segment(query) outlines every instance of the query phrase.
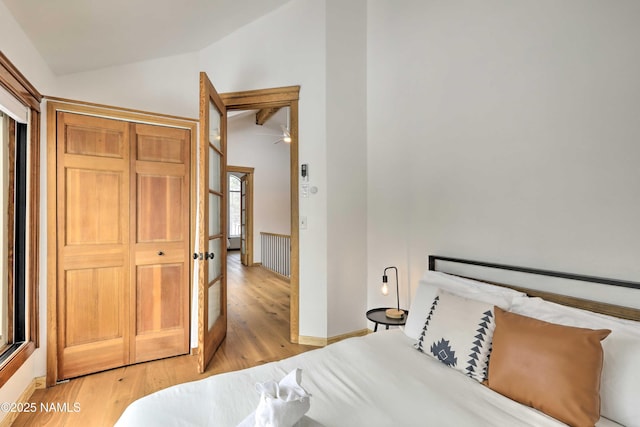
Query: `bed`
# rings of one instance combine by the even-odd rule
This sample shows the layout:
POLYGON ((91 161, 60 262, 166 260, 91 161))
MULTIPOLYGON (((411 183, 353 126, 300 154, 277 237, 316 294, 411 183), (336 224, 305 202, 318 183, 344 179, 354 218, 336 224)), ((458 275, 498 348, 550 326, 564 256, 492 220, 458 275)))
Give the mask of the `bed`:
MULTIPOLYGON (((133 402, 123 413, 115 426, 225 426, 254 425, 251 419, 260 398, 255 384, 281 379, 296 369, 302 369, 302 386, 310 395, 310 408, 297 426, 531 426, 596 425, 602 427, 622 425, 640 427, 640 365, 640 333, 639 310, 602 304, 594 305, 600 311, 621 314, 625 319, 554 304, 552 295, 545 293, 546 299, 528 296, 520 289, 513 289, 436 271, 436 261, 475 263, 492 268, 523 269, 516 267, 431 256, 428 271, 421 280, 412 302, 405 328, 388 330, 346 340, 283 360, 235 372, 226 373, 164 389, 133 402), (559 405, 561 412, 572 407, 573 391, 554 397, 553 390, 545 391, 542 404, 522 404, 494 390, 502 385, 499 375, 505 370, 507 388, 523 386, 525 395, 535 388, 519 379, 514 386, 511 380, 522 373, 521 360, 508 369, 520 370, 515 373, 501 366, 510 364, 496 361, 509 356, 511 339, 507 331, 523 336, 520 330, 506 328, 513 316, 516 323, 534 317, 546 327, 571 331, 601 331, 597 338, 590 332, 589 339, 596 342, 601 355, 596 387, 598 413, 590 418, 581 417, 558 420, 552 406, 559 405), (493 350, 489 343, 486 366, 469 373, 467 352, 458 351, 456 368, 445 361, 465 327, 457 304, 473 304, 480 311, 491 305, 495 310, 489 317, 495 316, 493 350), (429 335, 444 334, 447 338, 446 351, 429 352, 429 335), (446 316, 447 310, 457 310, 454 322, 446 316), (451 336, 447 335, 451 323, 457 328, 451 336)), ((596 281, 614 286, 640 289, 640 283, 619 281, 538 270, 526 269, 526 274, 559 275, 569 280, 596 281)), ((533 374, 532 382, 547 377, 558 379, 561 375, 543 375, 528 368, 523 375, 533 374)), ((589 358, 583 350, 570 365, 576 365, 589 358)), ((543 383, 540 387, 562 390, 563 385, 543 383)), ((582 389, 574 393, 580 399, 582 389)))

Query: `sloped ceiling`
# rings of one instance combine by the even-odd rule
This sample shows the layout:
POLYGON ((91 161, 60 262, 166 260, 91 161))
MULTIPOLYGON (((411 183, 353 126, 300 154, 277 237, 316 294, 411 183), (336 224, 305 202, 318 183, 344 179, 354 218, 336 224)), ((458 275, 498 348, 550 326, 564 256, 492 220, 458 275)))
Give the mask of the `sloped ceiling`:
POLYGON ((55 74, 61 75, 196 51, 205 47, 285 4, 291 0, 2 0, 55 74))
POLYGON ((245 127, 248 123, 252 123, 248 127, 256 136, 268 141, 275 143, 276 141, 281 142, 280 140, 283 136, 283 131, 282 127, 288 128, 289 124, 288 120, 289 108, 285 107, 286 108, 281 108, 262 125, 255 124, 255 117, 258 110, 236 110, 228 111, 228 117, 229 123, 242 123, 245 127), (251 116, 250 121, 245 120, 247 116, 251 116))

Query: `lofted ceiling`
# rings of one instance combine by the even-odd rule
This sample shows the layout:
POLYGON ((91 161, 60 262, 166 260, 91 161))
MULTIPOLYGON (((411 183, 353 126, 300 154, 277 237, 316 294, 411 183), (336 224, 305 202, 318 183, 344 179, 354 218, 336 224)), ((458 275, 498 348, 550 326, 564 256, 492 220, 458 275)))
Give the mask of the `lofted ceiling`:
POLYGON ((291 0, 54 0, 2 0, 55 74, 61 75, 179 54, 197 51, 219 40, 243 26, 278 8, 291 0))
POLYGON ((257 110, 233 110, 228 112, 228 117, 229 123, 243 123, 238 126, 245 126, 245 130, 249 130, 256 135, 262 137, 266 140, 278 141, 283 135, 283 128, 288 130, 289 122, 288 118, 289 112, 289 107, 281 108, 257 110), (245 120, 246 116, 251 116, 250 121, 245 120), (260 125, 261 118, 265 119, 260 125), (249 126, 247 123, 251 123, 249 126))
POLYGON ((230 122, 242 119, 247 116, 251 115, 251 121, 255 123, 255 126, 252 126, 252 130, 256 132, 256 134, 261 135, 274 136, 278 137, 282 136, 283 126, 288 132, 289 122, 289 107, 279 108, 264 108, 261 110, 234 110, 226 112, 230 122))

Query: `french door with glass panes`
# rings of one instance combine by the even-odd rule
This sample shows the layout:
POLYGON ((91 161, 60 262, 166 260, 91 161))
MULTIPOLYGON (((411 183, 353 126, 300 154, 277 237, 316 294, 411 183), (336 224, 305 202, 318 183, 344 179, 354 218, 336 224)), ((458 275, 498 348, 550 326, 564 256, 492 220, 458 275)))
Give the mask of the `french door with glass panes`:
POLYGON ((200 152, 199 200, 198 211, 199 215, 198 230, 199 235, 198 250, 194 255, 198 264, 198 370, 203 373, 226 335, 227 323, 227 289, 226 266, 227 232, 226 203, 227 178, 226 169, 226 130, 227 118, 225 106, 206 74, 203 71, 200 75, 200 152))

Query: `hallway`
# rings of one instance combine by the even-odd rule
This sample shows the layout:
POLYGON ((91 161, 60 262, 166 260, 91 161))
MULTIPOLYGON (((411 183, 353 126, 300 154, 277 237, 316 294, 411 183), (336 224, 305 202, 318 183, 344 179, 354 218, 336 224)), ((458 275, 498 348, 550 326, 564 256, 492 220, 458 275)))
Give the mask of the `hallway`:
MULTIPOLYGON (((235 363, 247 363, 246 367, 284 358, 316 347, 291 344, 289 340, 289 284, 274 274, 260 267, 246 267, 241 264, 239 252, 233 251, 228 254, 227 261, 228 283, 228 325, 227 338, 218 352, 234 359, 240 358, 243 362, 235 360, 235 363)), ((216 360, 222 354, 216 354, 211 365, 216 365, 216 360)))

